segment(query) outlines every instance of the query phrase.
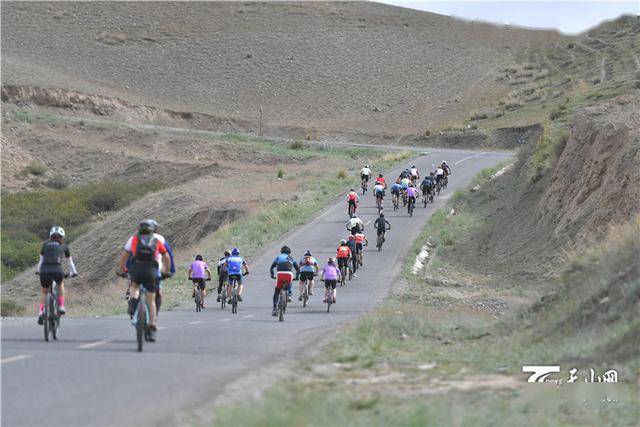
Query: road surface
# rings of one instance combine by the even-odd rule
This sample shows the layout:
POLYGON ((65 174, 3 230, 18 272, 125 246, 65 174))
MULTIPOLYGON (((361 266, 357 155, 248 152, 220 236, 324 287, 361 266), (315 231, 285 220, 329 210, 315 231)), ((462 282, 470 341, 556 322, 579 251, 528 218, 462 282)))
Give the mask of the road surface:
MULTIPOLYGON (((392 225, 382 252, 376 252, 372 223, 376 216, 375 202, 369 191, 361 204, 359 212, 372 243, 365 251, 365 267, 347 287, 338 289, 337 303, 327 315, 321 292, 316 292, 306 309, 296 300, 288 308, 285 321, 281 323, 271 316, 273 284, 268 275, 269 266, 283 244, 290 246, 298 260, 307 248, 324 264, 327 257, 334 255, 338 241, 346 236, 346 203, 342 199, 310 222, 264 250, 261 255, 250 261, 251 274, 245 277, 245 301, 240 304, 238 314, 232 315, 229 308, 221 311, 211 298, 209 308, 200 313, 190 310, 161 312, 157 343, 146 343, 143 354, 136 351, 134 330, 126 316, 102 318, 63 318, 60 341, 44 343, 42 328, 32 319, 3 320, 1 328, 2 426, 171 424, 176 417, 220 397, 230 382, 304 346, 309 340, 301 340, 300 336, 311 336, 370 310, 385 297, 411 244, 430 214, 443 205, 456 189, 467 186, 478 172, 511 157, 509 153, 435 149, 428 149, 429 153, 412 162, 422 171, 431 169, 431 165, 445 160, 454 168, 448 188, 426 209, 419 205, 410 219, 404 209, 392 212, 389 196, 385 201, 387 218, 392 225)), ((398 168, 387 175, 395 178, 402 168, 398 168)))

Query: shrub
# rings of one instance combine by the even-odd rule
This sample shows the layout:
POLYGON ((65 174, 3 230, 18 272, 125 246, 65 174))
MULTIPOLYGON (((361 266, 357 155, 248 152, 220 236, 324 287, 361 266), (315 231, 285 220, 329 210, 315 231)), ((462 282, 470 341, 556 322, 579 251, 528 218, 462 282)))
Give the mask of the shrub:
POLYGON ((34 160, 25 168, 25 172, 32 175, 37 176, 41 176, 45 174, 47 170, 46 166, 44 166, 41 162, 34 160))
POLYGON ((0 313, 2 317, 12 316, 16 316, 21 315, 25 308, 13 301, 3 297, 0 303, 0 313))
POLYGON ((301 150, 305 148, 305 146, 303 142, 301 141, 295 141, 290 144, 290 148, 296 150, 301 150))
POLYGON ((68 178, 64 175, 60 174, 57 174, 52 177, 48 179, 46 183, 45 183, 47 187, 54 189, 63 189, 69 186, 70 183, 68 178))
POLYGON ((487 119, 489 117, 488 116, 487 112, 483 112, 475 111, 471 114, 470 119, 472 121, 487 119))
POLYGON ((277 177, 278 179, 282 179, 284 175, 284 172, 282 168, 279 168, 277 172, 277 177))
POLYGON ((348 174, 347 175, 347 171, 344 169, 342 169, 338 171, 337 177, 340 179, 346 179, 348 174))

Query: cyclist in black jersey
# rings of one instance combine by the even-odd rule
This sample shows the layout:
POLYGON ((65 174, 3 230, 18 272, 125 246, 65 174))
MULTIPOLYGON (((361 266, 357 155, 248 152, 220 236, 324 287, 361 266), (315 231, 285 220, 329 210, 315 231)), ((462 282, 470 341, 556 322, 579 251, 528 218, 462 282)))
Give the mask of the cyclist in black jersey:
POLYGON ((77 271, 70 254, 69 248, 64 242, 65 232, 63 228, 59 226, 55 226, 50 229, 49 235, 50 239, 43 244, 40 254, 40 259, 35 273, 40 275, 40 282, 42 290, 39 307, 38 324, 43 324, 43 315, 46 296, 50 287, 54 281, 58 284, 58 311, 60 315, 64 315, 66 311, 64 304, 64 282, 65 273, 62 264, 63 259, 67 259, 69 266, 69 272, 71 277, 77 276, 77 271))

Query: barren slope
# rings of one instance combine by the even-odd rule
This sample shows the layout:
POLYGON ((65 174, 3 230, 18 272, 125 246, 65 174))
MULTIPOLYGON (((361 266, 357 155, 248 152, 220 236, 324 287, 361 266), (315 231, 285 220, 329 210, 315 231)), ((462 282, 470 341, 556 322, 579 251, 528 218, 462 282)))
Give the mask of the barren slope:
POLYGON ((195 3, 26 3, 2 2, 2 55, 3 83, 56 87, 123 98, 135 102, 187 111, 201 111, 225 117, 257 121, 259 106, 263 104, 265 124, 314 128, 329 132, 350 131, 381 133, 416 133, 454 112, 464 112, 481 97, 503 89, 495 78, 499 67, 530 44, 560 39, 556 33, 501 28, 482 24, 466 23, 438 15, 372 3, 357 2, 341 3, 195 3))

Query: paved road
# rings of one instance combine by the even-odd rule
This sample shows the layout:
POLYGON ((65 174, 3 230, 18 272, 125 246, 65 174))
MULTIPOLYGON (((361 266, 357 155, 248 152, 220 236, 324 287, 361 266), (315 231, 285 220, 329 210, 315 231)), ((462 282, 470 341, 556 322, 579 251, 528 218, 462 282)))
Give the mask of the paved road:
MULTIPOLYGON (((449 187, 431 206, 416 208, 412 219, 403 210, 395 212, 388 208, 387 217, 393 225, 382 253, 378 253, 372 244, 365 252, 365 267, 354 281, 338 291, 338 302, 327 315, 319 291, 313 298, 309 307, 303 309, 297 301, 288 310, 285 322, 281 323, 271 316, 272 283, 268 277, 268 267, 283 242, 291 247, 297 259, 309 247, 322 261, 334 254, 338 240, 345 237, 346 207, 343 201, 328 209, 307 225, 291 233, 284 240, 264 249, 263 255, 251 261, 252 274, 246 277, 246 296, 236 316, 215 306, 200 313, 189 311, 161 312, 159 342, 146 345, 143 354, 135 352, 134 329, 124 317, 64 319, 60 341, 44 343, 41 328, 33 319, 6 320, 2 322, 2 386, 2 425, 99 425, 166 424, 177 413, 221 396, 224 384, 275 359, 279 355, 302 346, 300 334, 319 334, 325 328, 353 318, 375 306, 386 295, 413 240, 427 219, 456 189, 467 185, 478 172, 508 158, 507 153, 434 149, 414 162, 422 171, 445 159, 454 167, 449 187)), ((359 211, 371 237, 375 237, 370 223, 376 217, 375 202, 368 192, 359 211)), ((388 175, 397 176, 399 168, 388 175)))

